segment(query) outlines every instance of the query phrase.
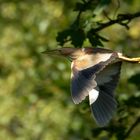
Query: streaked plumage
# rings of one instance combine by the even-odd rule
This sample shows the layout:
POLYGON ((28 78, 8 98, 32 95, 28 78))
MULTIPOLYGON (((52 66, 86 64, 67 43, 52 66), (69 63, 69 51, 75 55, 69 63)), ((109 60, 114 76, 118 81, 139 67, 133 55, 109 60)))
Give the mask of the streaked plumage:
POLYGON ((120 75, 120 73, 122 61, 124 61, 140 63, 140 58, 128 58, 124 56, 120 53, 115 52, 111 50, 100 48, 62 48, 51 51, 47 51, 44 53, 51 54, 56 54, 64 56, 70 58, 72 61, 71 67, 72 71, 71 78, 71 91, 72 99, 75 104, 77 104, 81 102, 88 96, 89 96, 89 103, 91 107, 91 111, 96 122, 99 126, 106 126, 112 117, 116 109, 117 105, 116 101, 114 97, 114 91, 117 85, 120 75))

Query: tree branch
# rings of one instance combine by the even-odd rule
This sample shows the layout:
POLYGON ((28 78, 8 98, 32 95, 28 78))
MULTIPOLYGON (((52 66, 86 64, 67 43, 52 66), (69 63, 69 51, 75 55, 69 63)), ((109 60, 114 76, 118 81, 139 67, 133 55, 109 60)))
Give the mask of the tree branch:
POLYGON ((113 25, 114 24, 119 24, 126 27, 128 30, 128 25, 127 25, 131 20, 135 18, 140 17, 140 12, 138 12, 134 14, 122 14, 118 15, 117 19, 113 20, 111 20, 105 23, 101 23, 99 27, 95 28, 93 28, 90 30, 93 34, 94 33, 98 32, 108 27, 113 25), (128 21, 125 23, 123 22, 128 21))
POLYGON ((129 136, 133 130, 140 122, 140 115, 136 120, 128 130, 126 133, 126 135, 125 133, 123 138, 126 139, 128 136, 129 138, 129 136))

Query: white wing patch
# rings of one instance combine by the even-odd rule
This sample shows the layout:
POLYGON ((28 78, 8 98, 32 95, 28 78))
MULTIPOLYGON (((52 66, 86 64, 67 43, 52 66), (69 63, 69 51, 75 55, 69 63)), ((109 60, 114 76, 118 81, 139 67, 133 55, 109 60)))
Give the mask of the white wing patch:
POLYGON ((94 103, 97 99, 99 95, 99 91, 95 89, 92 89, 89 93, 89 101, 90 105, 94 103))

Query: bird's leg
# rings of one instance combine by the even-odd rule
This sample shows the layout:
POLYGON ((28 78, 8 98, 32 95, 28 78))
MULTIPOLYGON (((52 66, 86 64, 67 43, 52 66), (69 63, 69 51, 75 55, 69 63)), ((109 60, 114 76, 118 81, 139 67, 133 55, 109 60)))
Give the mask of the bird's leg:
POLYGON ((124 61, 126 61, 132 63, 140 63, 140 57, 133 58, 129 58, 125 56, 124 56, 120 53, 118 53, 118 58, 124 61))

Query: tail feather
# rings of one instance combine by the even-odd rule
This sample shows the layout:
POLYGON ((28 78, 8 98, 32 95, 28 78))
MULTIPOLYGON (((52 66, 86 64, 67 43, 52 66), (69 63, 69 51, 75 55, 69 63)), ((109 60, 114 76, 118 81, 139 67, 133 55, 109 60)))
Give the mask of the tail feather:
POLYGON ((100 94, 100 95, 96 101, 91 105, 91 109, 95 120, 98 125, 102 127, 106 125, 112 117, 112 116, 114 113, 116 109, 117 105, 117 104, 114 98, 113 98, 107 94, 100 94))

